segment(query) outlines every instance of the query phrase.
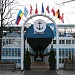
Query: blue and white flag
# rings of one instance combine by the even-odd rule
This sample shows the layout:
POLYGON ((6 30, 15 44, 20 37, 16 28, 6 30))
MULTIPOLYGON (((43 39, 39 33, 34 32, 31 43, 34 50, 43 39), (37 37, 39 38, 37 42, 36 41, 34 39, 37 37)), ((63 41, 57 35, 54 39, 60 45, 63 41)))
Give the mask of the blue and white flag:
POLYGON ((24 16, 26 17, 29 12, 28 11, 26 7, 24 9, 24 16))

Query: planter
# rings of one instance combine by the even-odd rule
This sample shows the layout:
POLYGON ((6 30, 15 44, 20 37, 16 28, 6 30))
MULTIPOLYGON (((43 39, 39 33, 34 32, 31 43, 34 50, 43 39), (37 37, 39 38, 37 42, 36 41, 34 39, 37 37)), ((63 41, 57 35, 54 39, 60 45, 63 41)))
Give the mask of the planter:
POLYGON ((0 70, 8 70, 6 69, 15 70, 16 68, 16 64, 9 64, 3 63, 1 64, 0 65, 0 70))
POLYGON ((30 70, 30 65, 26 65, 25 63, 25 70, 30 70))
POLYGON ((65 63, 64 65, 64 69, 69 70, 75 70, 75 63, 68 63, 70 64, 65 63))

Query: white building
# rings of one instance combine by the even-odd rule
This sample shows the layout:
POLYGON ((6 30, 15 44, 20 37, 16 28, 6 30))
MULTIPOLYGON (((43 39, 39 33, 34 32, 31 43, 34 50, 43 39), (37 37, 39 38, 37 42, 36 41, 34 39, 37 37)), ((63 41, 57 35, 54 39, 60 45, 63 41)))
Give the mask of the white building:
MULTIPOLYGON (((69 55, 72 59, 72 55, 73 55, 75 59, 75 38, 72 37, 72 33, 74 33, 74 28, 75 26, 73 25, 68 26, 70 25, 58 25, 59 31, 59 40, 58 38, 59 42, 59 68, 64 68, 64 66, 65 58, 69 58, 69 55)), ((1 58, 2 56, 2 62, 6 61, 10 61, 14 62, 15 61, 18 69, 19 68, 21 67, 21 34, 15 33, 8 33, 7 35, 3 37, 2 42, 3 42, 2 47, 2 53, 1 58)), ((38 55, 40 51, 39 51, 37 52, 32 49, 27 42, 27 40, 25 40, 25 47, 24 45, 25 49, 29 48, 27 49, 33 54, 34 54, 38 53, 38 55)), ((55 28, 53 28, 54 36, 53 43, 53 47, 56 52, 56 32, 55 28)), ((44 55, 45 54, 49 52, 51 47, 51 44, 49 44, 45 49, 44 51, 41 51, 44 55)), ((48 63, 48 56, 44 56, 43 61, 47 63, 48 63)), ((34 61, 35 60, 33 56, 31 56, 31 60, 34 61)), ((48 26, 51 26, 51 24, 48 24, 48 26)))

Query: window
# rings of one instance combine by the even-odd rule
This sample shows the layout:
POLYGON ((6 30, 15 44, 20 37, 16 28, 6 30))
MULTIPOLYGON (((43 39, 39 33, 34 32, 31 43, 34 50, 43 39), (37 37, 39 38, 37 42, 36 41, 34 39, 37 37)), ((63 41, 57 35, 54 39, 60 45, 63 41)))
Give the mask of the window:
POLYGON ((59 44, 65 44, 65 40, 59 40, 59 44))
POLYGON ((6 44, 8 44, 8 39, 6 39, 6 44))
POLYGON ((56 44, 56 40, 53 40, 53 44, 56 44))
POLYGON ((62 49, 62 57, 64 57, 64 49, 62 49))
POLYGON ((15 62, 14 58, 13 60, 12 58, 12 62, 15 62))
POLYGON ((66 44, 71 44, 71 40, 66 40, 66 44))
POLYGON ((5 44, 5 39, 3 39, 3 47, 5 44))
POLYGON ((9 54, 8 52, 9 52, 8 48, 6 48, 6 56, 10 55, 9 54))
POLYGON ((15 48, 15 56, 17 56, 18 55, 17 48, 15 48))
POLYGON ((62 58, 62 63, 64 63, 64 58, 62 58))
POLYGON ((61 63, 61 58, 59 58, 59 63, 61 63))
POLYGON ((62 44, 65 44, 65 40, 62 40, 62 44))
POLYGON ((17 63, 17 59, 15 59, 15 63, 17 63))
POLYGON ((72 44, 75 44, 75 40, 72 40, 72 44))
POLYGON ((2 56, 5 56, 5 52, 6 51, 2 50, 2 56))
POLYGON ((12 39, 9 39, 9 43, 10 45, 12 41, 10 40, 12 39))
POLYGON ((9 48, 9 56, 11 56, 11 48, 9 48))
POLYGON ((61 44, 61 40, 59 40, 59 44, 61 44))
POLYGON ((14 48, 12 48, 12 56, 14 56, 14 48))
POLYGON ((2 56, 5 56, 5 48, 3 48, 2 51, 2 56))
POLYGON ((61 58, 61 49, 59 47, 59 55, 61 58))
POLYGON ((21 63, 21 61, 22 60, 18 59, 18 63, 21 63))
POLYGON ((66 57, 68 57, 68 49, 64 50, 66 51, 65 54, 66 57))
POLYGON ((18 48, 18 56, 22 55, 21 54, 20 48, 18 48))

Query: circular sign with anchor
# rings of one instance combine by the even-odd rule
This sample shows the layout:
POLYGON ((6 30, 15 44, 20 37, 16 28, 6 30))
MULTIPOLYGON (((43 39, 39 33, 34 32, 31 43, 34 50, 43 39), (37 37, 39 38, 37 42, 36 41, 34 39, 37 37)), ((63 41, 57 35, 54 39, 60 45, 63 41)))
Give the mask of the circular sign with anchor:
POLYGON ((39 19, 35 21, 33 27, 34 27, 34 31, 38 32, 39 33, 44 32, 46 28, 46 22, 43 20, 39 19))

